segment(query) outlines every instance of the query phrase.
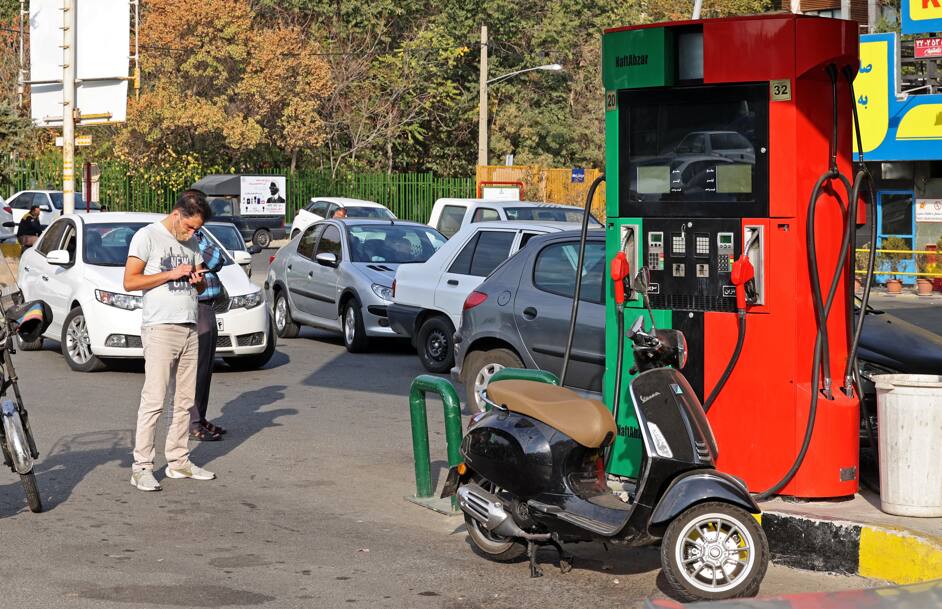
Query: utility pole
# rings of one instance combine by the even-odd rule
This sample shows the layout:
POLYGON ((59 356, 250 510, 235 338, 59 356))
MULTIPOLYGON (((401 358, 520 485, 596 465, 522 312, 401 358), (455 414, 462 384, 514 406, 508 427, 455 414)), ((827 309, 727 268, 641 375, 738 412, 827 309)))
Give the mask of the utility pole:
POLYGON ((879 21, 879 17, 878 0, 868 0, 868 33, 874 33, 876 27, 879 21))
POLYGON ((76 37, 76 21, 75 0, 63 0, 63 143, 63 214, 69 214, 74 213, 74 156, 75 82, 76 75, 75 71, 76 57, 75 47, 76 37))
POLYGON ((24 104, 25 84, 27 77, 25 71, 25 52, 24 45, 25 29, 28 19, 28 13, 26 4, 26 0, 20 0, 19 25, 19 64, 17 88, 18 98, 18 106, 21 110, 24 104))
POLYGON ((841 0, 840 6, 841 8, 841 19, 850 20, 851 18, 851 0, 841 0))
POLYGON ((487 26, 482 24, 481 31, 480 68, 479 83, 479 131, 478 154, 477 165, 482 166, 488 164, 488 146, 487 103, 488 47, 487 26))

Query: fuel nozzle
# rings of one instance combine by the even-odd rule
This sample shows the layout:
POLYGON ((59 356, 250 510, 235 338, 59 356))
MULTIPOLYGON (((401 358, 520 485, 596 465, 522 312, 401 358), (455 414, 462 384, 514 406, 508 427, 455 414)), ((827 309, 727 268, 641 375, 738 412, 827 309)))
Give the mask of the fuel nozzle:
POLYGON ((756 289, 755 278, 755 270, 749 258, 743 253, 739 259, 733 263, 731 273, 731 281, 736 287, 736 295, 737 309, 741 311, 745 310, 747 304, 751 305, 756 303, 758 299, 758 293, 756 289))
POLYGON ((630 286, 629 282, 630 272, 630 265, 624 252, 618 252, 612 260, 610 267, 610 276, 614 283, 614 293, 616 305, 619 309, 623 308, 626 297, 630 292, 630 286))

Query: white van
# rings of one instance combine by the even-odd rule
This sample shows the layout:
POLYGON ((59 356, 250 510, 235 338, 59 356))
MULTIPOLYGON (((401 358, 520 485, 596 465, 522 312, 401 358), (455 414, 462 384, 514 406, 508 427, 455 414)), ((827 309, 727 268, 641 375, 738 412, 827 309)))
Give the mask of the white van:
MULTIPOLYGON (((478 222, 507 220, 516 221, 581 223, 583 218, 583 209, 579 207, 547 203, 520 201, 503 201, 482 199, 443 198, 435 202, 428 224, 443 234, 446 238, 450 238, 465 225, 478 222)), ((590 222, 591 226, 601 226, 593 216, 590 222)))

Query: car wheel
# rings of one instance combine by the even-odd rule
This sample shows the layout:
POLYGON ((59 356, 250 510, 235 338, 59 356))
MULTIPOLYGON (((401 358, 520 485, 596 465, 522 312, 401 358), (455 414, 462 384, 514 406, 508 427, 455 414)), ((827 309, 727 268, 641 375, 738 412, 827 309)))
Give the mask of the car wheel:
POLYGON ((352 353, 358 353, 366 351, 368 347, 369 340, 366 335, 365 328, 359 303, 355 300, 351 298, 346 305, 343 313, 342 322, 344 343, 347 350, 352 353))
POLYGON ((519 357, 511 350, 502 348, 485 351, 474 351, 466 357, 463 369, 466 373, 465 378, 467 406, 474 411, 485 411, 485 406, 480 394, 486 387, 493 375, 504 368, 524 368, 523 364, 519 357))
POLYGON ((252 243, 257 246, 263 249, 267 248, 271 244, 272 238, 270 231, 266 229, 258 229, 254 234, 252 238, 252 243))
POLYGON ((416 343, 420 360, 427 371, 434 373, 444 373, 449 371, 454 364, 454 347, 453 336, 455 331, 450 320, 443 316, 437 315, 426 320, 421 326, 417 334, 416 343))
POLYGON ((275 334, 274 321, 270 322, 266 345, 266 349, 261 353, 236 357, 223 358, 225 363, 233 369, 242 371, 259 369, 266 365, 271 359, 275 352, 276 339, 275 334))
POLYGON ((87 321, 80 307, 76 307, 70 311, 64 322, 61 339, 61 351, 68 364, 73 370, 83 372, 91 372, 104 369, 105 365, 92 351, 87 326, 87 321))
POLYGON ((286 295, 283 291, 279 291, 276 297, 273 314, 273 323, 278 337, 285 338, 295 338, 299 333, 300 329, 299 325, 294 322, 292 317, 286 295))
POLYGON ((37 351, 42 349, 43 343, 43 337, 41 336, 33 341, 25 341, 17 334, 15 337, 15 343, 17 350, 24 351, 37 351))

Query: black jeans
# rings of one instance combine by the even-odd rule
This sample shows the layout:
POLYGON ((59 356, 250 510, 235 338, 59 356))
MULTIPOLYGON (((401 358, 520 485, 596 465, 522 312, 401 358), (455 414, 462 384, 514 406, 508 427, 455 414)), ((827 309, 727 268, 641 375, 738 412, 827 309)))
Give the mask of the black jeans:
POLYGON ((195 394, 195 405, 198 411, 201 422, 206 421, 206 417, 218 334, 215 311, 212 304, 200 302, 198 308, 197 332, 198 336, 198 351, 197 374, 195 394))

